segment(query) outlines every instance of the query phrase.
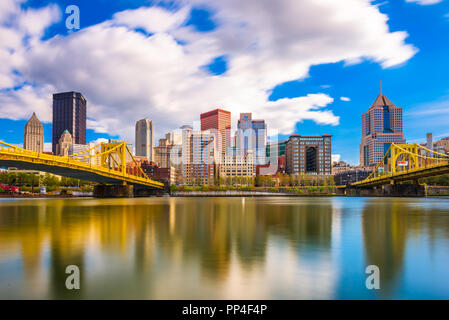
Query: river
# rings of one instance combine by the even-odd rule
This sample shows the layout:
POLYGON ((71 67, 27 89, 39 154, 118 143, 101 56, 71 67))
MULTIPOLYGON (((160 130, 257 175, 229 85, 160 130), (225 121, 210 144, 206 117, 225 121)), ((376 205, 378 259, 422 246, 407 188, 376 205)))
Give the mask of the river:
POLYGON ((449 198, 348 198, 342 197, 172 198, 109 199, 0 199, 0 299, 449 299, 449 198), (65 285, 68 265, 76 265, 80 271, 80 290, 68 290, 65 285), (380 289, 368 290, 366 285, 368 265, 378 266, 380 289))

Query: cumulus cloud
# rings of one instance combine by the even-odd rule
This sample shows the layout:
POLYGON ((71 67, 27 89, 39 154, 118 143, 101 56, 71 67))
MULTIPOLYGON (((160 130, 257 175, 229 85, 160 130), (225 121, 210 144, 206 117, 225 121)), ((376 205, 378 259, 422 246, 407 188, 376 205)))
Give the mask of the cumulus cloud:
POLYGON ((346 102, 348 102, 352 100, 348 97, 340 97, 340 100, 346 102))
POLYGON ((188 18, 189 12, 189 7, 185 7, 174 13, 158 7, 145 7, 135 10, 126 10, 115 14, 111 22, 111 25, 125 25, 136 29, 140 28, 144 29, 149 33, 153 33, 170 32, 181 26, 188 18))
MULTIPOLYGON (((407 32, 390 32, 387 23, 388 17, 368 0, 305 0, 301 1, 285 0, 208 1, 204 0, 178 0, 175 12, 153 7, 145 7, 116 13, 111 19, 65 36, 58 35, 46 41, 38 40, 43 28, 59 17, 52 5, 41 9, 40 22, 35 22, 36 16, 12 5, 11 13, 19 15, 15 27, 0 23, 0 33, 9 34, 7 38, 10 48, 0 43, 0 55, 7 55, 5 66, 0 66, 0 88, 10 88, 18 82, 33 83, 19 89, 0 92, 0 113, 11 119, 24 118, 38 107, 44 121, 51 121, 51 92, 73 90, 82 92, 88 100, 88 127, 133 141, 135 121, 146 116, 154 121, 157 135, 198 119, 199 113, 218 107, 231 111, 235 120, 239 112, 254 112, 254 117, 266 119, 269 126, 284 134, 292 133, 297 122, 309 120, 326 125, 338 125, 340 119, 331 110, 333 98, 324 93, 309 94, 302 97, 269 101, 270 92, 278 84, 307 77, 311 66, 342 61, 351 64, 366 60, 375 61, 385 68, 404 63, 416 53, 417 49, 405 42, 407 32), (218 27, 210 32, 199 32, 192 26, 185 24, 191 8, 205 5, 214 13, 213 18, 218 27), (221 76, 209 74, 204 67, 220 55, 228 58, 228 70, 221 76), (34 36, 35 41, 23 44, 24 36, 34 36), (44 26, 33 30, 32 25, 44 26), (24 20, 26 14, 34 19, 24 20), (135 30, 144 29, 148 35, 135 30)), ((21 2, 8 0, 9 4, 21 2)))
POLYGON ((52 103, 52 92, 54 92, 54 88, 50 86, 46 86, 41 88, 36 88, 29 85, 25 85, 17 90, 9 90, 0 92, 0 113, 3 118, 14 120, 29 119, 34 111, 39 119, 44 122, 51 122, 52 118, 52 113, 51 109, 52 103))
POLYGON ((341 155, 339 154, 333 154, 331 155, 332 161, 333 162, 339 162, 341 158, 341 155))
POLYGON ((406 0, 406 2, 412 3, 416 3, 422 5, 431 5, 436 4, 442 2, 442 0, 406 0))

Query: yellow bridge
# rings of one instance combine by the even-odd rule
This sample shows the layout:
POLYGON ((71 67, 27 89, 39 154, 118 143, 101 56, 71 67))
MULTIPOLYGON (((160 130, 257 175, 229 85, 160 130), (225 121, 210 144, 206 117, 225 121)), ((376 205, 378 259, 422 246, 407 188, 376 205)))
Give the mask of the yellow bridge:
POLYGON ((417 144, 396 144, 392 143, 390 147, 382 159, 368 178, 362 181, 350 184, 351 186, 360 187, 372 187, 389 184, 394 184, 409 181, 419 185, 419 179, 449 173, 449 155, 439 153, 417 144))
POLYGON ((76 154, 62 157, 26 150, 10 144, 0 141, 0 167, 12 167, 23 170, 33 170, 47 172, 57 175, 89 181, 105 184, 116 185, 128 184, 140 189, 163 189, 165 184, 151 180, 140 167, 125 142, 121 143, 102 143, 89 149, 76 154), (129 168, 127 164, 134 162, 134 168, 129 168))

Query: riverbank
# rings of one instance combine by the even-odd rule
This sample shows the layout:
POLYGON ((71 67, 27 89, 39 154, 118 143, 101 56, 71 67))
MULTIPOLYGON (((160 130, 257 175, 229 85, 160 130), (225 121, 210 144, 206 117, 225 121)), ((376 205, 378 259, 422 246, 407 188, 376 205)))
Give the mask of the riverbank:
POLYGON ((330 196, 336 194, 329 194, 325 193, 321 194, 302 194, 292 193, 270 192, 246 191, 192 191, 188 192, 179 192, 171 193, 170 196, 175 197, 257 197, 290 196, 330 196))
MULTIPOLYGON (((335 187, 271 187, 269 188, 253 188, 253 190, 197 190, 193 189, 189 190, 171 192, 169 196, 176 197, 246 197, 287 196, 312 197, 335 196, 349 196, 343 193, 343 189, 339 189, 335 187)), ((426 196, 429 197, 449 196, 449 186, 426 186, 426 196)))
MULTIPOLYGON (((178 197, 286 197, 319 197, 334 196, 338 197, 347 196, 337 189, 335 188, 329 189, 304 187, 302 188, 261 188, 258 190, 236 190, 214 191, 201 191, 197 190, 172 192, 169 194, 165 194, 165 196, 178 197)), ((94 197, 92 193, 55 194, 8 193, 0 193, 0 198, 26 198, 30 199, 67 198, 94 197)), ((449 196, 449 187, 443 186, 427 186, 427 197, 445 197, 449 196)))
POLYGON ((91 197, 94 195, 91 193, 84 193, 62 194, 46 194, 18 193, 0 193, 0 199, 5 198, 18 198, 23 199, 21 198, 30 199, 38 199, 59 198, 74 198, 87 197, 91 197))
POLYGON ((274 196, 328 196, 340 194, 335 186, 313 186, 291 187, 258 187, 246 186, 234 187, 212 186, 200 186, 196 187, 180 186, 182 187, 171 188, 170 195, 176 197, 251 197, 274 196))

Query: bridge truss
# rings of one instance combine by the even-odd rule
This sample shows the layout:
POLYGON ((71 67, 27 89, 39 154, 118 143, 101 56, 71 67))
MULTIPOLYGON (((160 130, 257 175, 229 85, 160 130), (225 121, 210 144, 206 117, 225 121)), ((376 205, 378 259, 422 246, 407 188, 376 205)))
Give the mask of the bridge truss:
POLYGON ((33 170, 47 172, 62 176, 106 184, 129 184, 140 188, 163 189, 165 185, 160 182, 151 180, 141 168, 129 149, 126 142, 118 143, 101 143, 91 148, 75 154, 66 156, 58 156, 26 150, 2 141, 0 141, 0 166, 17 168, 23 170, 33 170), (133 166, 129 167, 130 162, 133 166))
POLYGON ((377 165, 374 170, 368 178, 362 181, 350 184, 353 186, 360 187, 370 187, 388 184, 393 184, 402 182, 411 181, 418 184, 419 179, 449 173, 449 155, 439 153, 417 144, 396 144, 392 143, 382 159, 377 165))

